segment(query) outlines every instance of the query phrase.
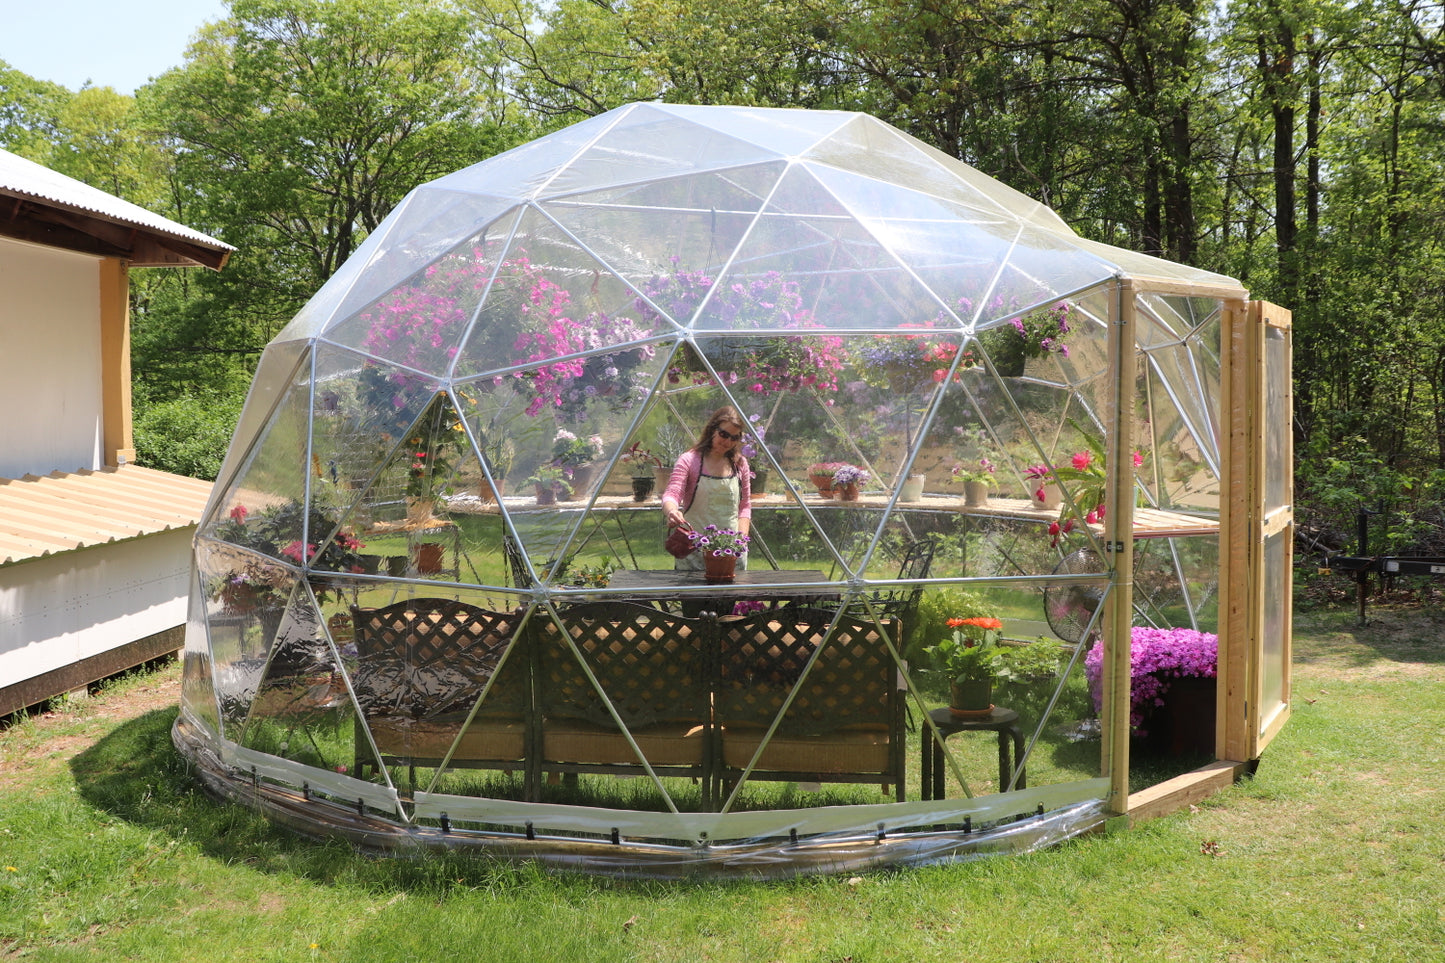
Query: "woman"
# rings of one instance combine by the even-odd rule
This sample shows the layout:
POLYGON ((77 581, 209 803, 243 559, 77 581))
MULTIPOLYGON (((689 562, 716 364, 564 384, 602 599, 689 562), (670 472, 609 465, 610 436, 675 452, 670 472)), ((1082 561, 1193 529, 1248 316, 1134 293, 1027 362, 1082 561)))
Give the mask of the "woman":
MULTIPOLYGON (((669 529, 682 525, 697 532, 711 524, 749 534, 751 513, 750 472, 747 460, 740 452, 745 422, 734 407, 724 406, 715 411, 704 426, 697 443, 678 458, 661 499, 665 518, 669 529)), ((702 553, 695 552, 675 562, 676 570, 702 570, 702 553)), ((746 569, 746 554, 738 559, 737 568, 746 569)))

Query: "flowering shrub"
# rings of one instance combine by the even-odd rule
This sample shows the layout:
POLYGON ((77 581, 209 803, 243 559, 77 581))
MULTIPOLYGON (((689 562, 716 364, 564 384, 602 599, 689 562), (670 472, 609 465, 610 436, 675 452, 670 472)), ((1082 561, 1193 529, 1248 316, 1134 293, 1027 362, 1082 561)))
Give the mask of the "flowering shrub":
MULTIPOLYGON (((651 276, 641 289, 646 297, 636 299, 635 306, 644 323, 661 324, 664 320, 653 304, 677 321, 691 317, 711 293, 706 308, 709 327, 718 326, 730 330, 751 329, 766 333, 737 357, 737 365, 718 374, 729 384, 739 384, 750 393, 793 391, 808 388, 836 392, 838 372, 844 369, 842 339, 836 336, 787 334, 783 333, 819 327, 810 310, 804 307, 799 285, 774 271, 750 280, 738 280, 721 287, 705 273, 675 269, 671 274, 651 276)), ((693 383, 706 384, 712 379, 707 372, 694 372, 693 383)), ((685 374, 674 368, 668 376, 676 384, 685 374)))
MULTIPOLYGON (((239 503, 232 508, 227 521, 217 527, 215 534, 218 539, 250 550, 260 555, 298 565, 309 563, 312 568, 347 573, 363 572, 359 552, 366 546, 350 532, 341 530, 321 549, 319 539, 330 537, 337 521, 324 510, 313 508, 308 515, 297 500, 253 512, 239 503), (307 526, 308 542, 302 542, 303 521, 307 526)), ((230 574, 224 577, 220 589, 222 598, 229 600, 236 589, 245 589, 249 599, 264 607, 281 606, 291 576, 285 569, 256 560, 246 559, 237 562, 230 574)), ((325 599, 327 592, 318 582, 314 587, 319 597, 325 599)))
MULTIPOLYGON (((1138 735, 1147 735, 1144 725, 1153 709, 1163 704, 1173 679, 1187 677, 1216 678, 1218 642, 1216 635, 1183 628, 1160 629, 1149 627, 1133 627, 1131 634, 1131 670, 1130 723, 1138 735)), ((1085 657, 1086 677, 1096 712, 1102 711, 1103 640, 1095 643, 1085 657)))
POLYGON ((767 443, 767 426, 759 425, 762 415, 754 414, 748 418, 751 425, 750 432, 745 435, 740 447, 741 454, 751 462, 757 459, 760 452, 768 452, 775 460, 781 458, 777 446, 767 443))
POLYGON ((1048 308, 1035 311, 1027 315, 1010 319, 1009 323, 1017 337, 1022 341, 1022 350, 1026 358, 1037 358, 1053 352, 1068 358, 1068 349, 1065 339, 1070 332, 1069 320, 1070 310, 1068 303, 1060 301, 1048 308))
MULTIPOLYGON (((1081 517, 1088 525, 1102 522, 1106 515, 1105 493, 1107 476, 1107 459, 1101 440, 1089 436, 1087 449, 1072 454, 1069 465, 1056 468, 1053 475, 1058 479, 1069 483, 1075 507, 1065 506, 1062 512, 1064 525, 1050 525, 1050 532, 1056 544, 1060 534, 1068 534, 1074 527, 1074 522, 1081 517)), ((1144 459, 1143 453, 1137 450, 1132 453, 1132 464, 1135 470, 1142 466, 1144 459)))
POLYGON ((689 539, 694 549, 701 549, 707 554, 738 557, 745 554, 750 537, 734 529, 722 529, 715 525, 708 525, 701 531, 693 531, 689 533, 689 539))
MULTIPOLYGON (((545 361, 569 354, 600 351, 648 337, 652 332, 631 318, 590 311, 579 319, 568 291, 547 278, 525 255, 505 263, 495 284, 506 284, 524 294, 518 311, 524 324, 513 345, 520 363, 545 361)), ((584 419, 588 403, 601 396, 617 410, 625 410, 646 396, 646 374, 635 369, 655 355, 654 347, 645 345, 615 352, 551 362, 514 377, 530 379, 529 389, 533 397, 525 412, 533 417, 546 407, 557 407, 578 420, 584 419)))
MULTIPOLYGON (((961 347, 957 342, 943 338, 936 338, 923 334, 906 334, 902 335, 876 335, 857 350, 864 378, 881 386, 889 383, 887 377, 902 382, 901 387, 910 391, 927 382, 937 383, 943 381, 958 355, 961 347)), ((973 367, 978 363, 971 351, 965 351, 961 368, 973 367)))
POLYGON ((594 434, 585 439, 579 437, 566 429, 558 429, 553 441, 553 459, 556 464, 565 468, 573 468, 593 462, 603 455, 605 448, 603 440, 600 435, 594 434))

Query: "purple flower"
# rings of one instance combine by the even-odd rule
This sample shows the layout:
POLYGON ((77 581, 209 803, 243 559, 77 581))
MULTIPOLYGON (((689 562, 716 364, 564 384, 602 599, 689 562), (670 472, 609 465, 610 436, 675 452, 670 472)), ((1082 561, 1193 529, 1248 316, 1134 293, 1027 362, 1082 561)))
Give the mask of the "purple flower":
MULTIPOLYGON (((1134 627, 1131 632, 1131 725, 1142 735, 1142 726, 1153 708, 1162 705, 1173 679, 1187 677, 1214 678, 1217 673, 1218 640, 1216 635, 1183 628, 1134 627)), ((1103 641, 1099 640, 1088 652, 1085 659, 1086 677, 1096 710, 1102 710, 1103 641)))

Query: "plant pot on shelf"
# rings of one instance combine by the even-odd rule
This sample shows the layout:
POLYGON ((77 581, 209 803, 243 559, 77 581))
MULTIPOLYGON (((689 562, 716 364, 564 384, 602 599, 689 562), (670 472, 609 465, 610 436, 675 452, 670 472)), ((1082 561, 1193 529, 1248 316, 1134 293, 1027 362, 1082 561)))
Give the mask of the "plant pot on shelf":
POLYGON ((572 493, 570 497, 564 493, 559 497, 564 501, 573 499, 584 500, 590 495, 594 476, 595 466, 589 463, 575 466, 572 470, 571 479, 572 493))
POLYGON ((1057 483, 1047 483, 1037 487, 1030 493, 1031 507, 1035 510, 1049 512, 1056 511, 1062 503, 1062 491, 1057 483), (1041 490, 1043 494, 1043 498, 1038 497, 1041 490))
POLYGON ((923 490, 927 475, 921 474, 914 474, 907 477, 900 489, 899 500, 905 502, 916 502, 922 500, 923 490))
POLYGON ((500 500, 505 495, 505 480, 490 481, 484 477, 479 481, 479 497, 481 502, 485 504, 491 504, 500 500))
POLYGON ((737 560, 736 556, 714 553, 706 553, 703 557, 705 578, 709 583, 720 582, 729 582, 734 580, 737 560))
POLYGON ((809 473, 809 482, 814 485, 819 495, 825 498, 831 498, 833 494, 832 487, 832 476, 814 473, 809 473))
POLYGON ((836 489, 838 499, 842 501, 855 501, 859 500, 860 494, 860 490, 857 484, 850 483, 842 486, 836 489))
POLYGON ((992 679, 956 681, 950 682, 950 713, 956 718, 978 718, 989 715, 993 709, 992 700, 992 679))
POLYGON ((964 503, 966 507, 979 508, 988 506, 989 487, 987 482, 975 481, 964 482, 964 503))
POLYGON ((438 574, 442 571, 444 556, 444 544, 433 542, 424 542, 416 545, 414 549, 414 555, 416 570, 419 574, 426 575, 438 574))
POLYGON ((753 477, 750 484, 750 492, 753 497, 757 497, 761 495, 766 495, 766 490, 770 476, 768 469, 765 468, 761 469, 753 469, 753 477))
POLYGON ((553 505, 557 502, 557 490, 551 486, 547 485, 536 485, 535 490, 536 504, 540 506, 553 505))
POLYGON ((631 483, 634 502, 645 502, 654 490, 655 480, 652 475, 646 476, 632 476, 631 483))
POLYGON ((660 497, 667 487, 671 479, 671 468, 658 467, 654 469, 655 490, 660 497))

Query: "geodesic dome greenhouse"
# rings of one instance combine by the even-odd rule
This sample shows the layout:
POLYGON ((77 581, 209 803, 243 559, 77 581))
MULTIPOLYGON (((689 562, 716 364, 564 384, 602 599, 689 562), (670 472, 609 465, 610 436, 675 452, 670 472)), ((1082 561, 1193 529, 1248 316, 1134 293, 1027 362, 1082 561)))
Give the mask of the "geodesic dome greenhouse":
POLYGON ((870 117, 854 113, 631 104, 414 189, 266 350, 198 536, 177 743, 210 787, 300 829, 379 849, 470 848, 598 872, 646 875, 771 875, 947 860, 1042 846, 1093 827, 1126 805, 1131 720, 1130 633, 1140 627, 1220 634, 1219 676, 1261 695, 1238 721, 1234 699, 1211 694, 1206 758, 1250 758, 1287 708, 1287 617, 1264 611, 1288 577, 1288 519, 1262 531, 1246 527, 1248 504, 1288 511, 1288 326, 1258 324, 1237 281, 1082 239, 1045 207, 870 117), (673 571, 658 495, 673 462, 719 406, 734 405, 747 430, 753 538, 746 569, 730 583, 673 571), (993 695, 978 715, 953 714, 941 653, 955 638, 992 652, 993 695), (1260 554, 1228 548, 1258 538, 1260 554))

